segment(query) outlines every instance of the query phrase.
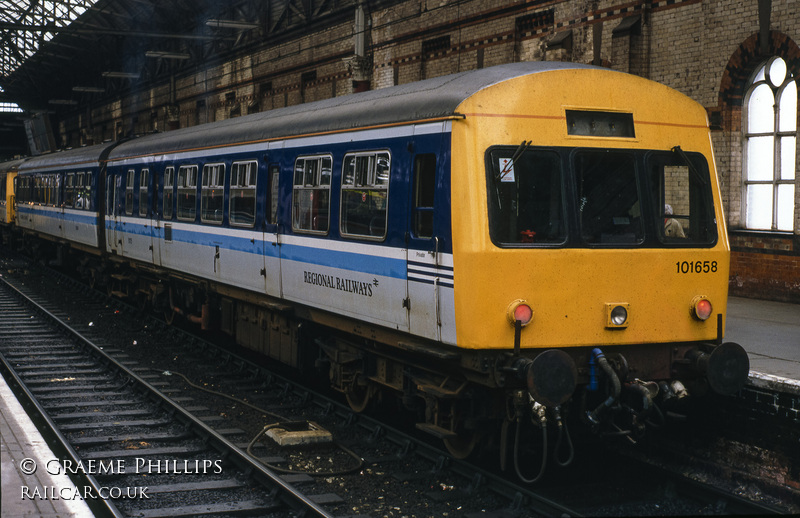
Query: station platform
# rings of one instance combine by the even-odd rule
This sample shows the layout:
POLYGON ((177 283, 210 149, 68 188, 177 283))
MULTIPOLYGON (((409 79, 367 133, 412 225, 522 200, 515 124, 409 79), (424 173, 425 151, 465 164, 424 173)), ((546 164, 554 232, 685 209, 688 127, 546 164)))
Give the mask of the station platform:
POLYGON ((794 304, 735 297, 728 297, 728 313, 724 341, 738 343, 747 351, 750 361, 750 383, 756 386, 760 385, 800 394, 800 304, 794 304))
POLYGON ((53 465, 48 469, 47 462, 57 458, 50 449, 2 377, 0 377, 0 481, 3 485, 0 489, 0 517, 89 518, 94 516, 85 502, 79 498, 75 498, 76 492, 75 486, 66 474, 50 475, 59 471, 58 467, 53 465))

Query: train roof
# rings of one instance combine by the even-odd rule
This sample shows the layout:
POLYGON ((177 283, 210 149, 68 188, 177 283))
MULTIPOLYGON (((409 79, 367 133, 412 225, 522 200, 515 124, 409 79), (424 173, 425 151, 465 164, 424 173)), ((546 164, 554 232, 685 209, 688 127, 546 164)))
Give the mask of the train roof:
POLYGON ((24 157, 19 159, 15 159, 7 161, 0 163, 0 173, 4 173, 13 172, 17 171, 19 167, 26 159, 24 157))
POLYGON ((19 170, 22 173, 32 171, 39 171, 51 168, 63 168, 68 166, 75 167, 90 167, 99 165, 100 162, 105 159, 109 149, 116 145, 116 142, 107 142, 100 144, 70 149, 58 152, 45 154, 29 158, 20 165, 19 170))
POLYGON ((261 141, 273 139, 413 122, 457 116, 456 109, 465 100, 484 88, 516 77, 555 70, 586 68, 594 68, 587 65, 562 62, 524 62, 502 65, 429 79, 406 84, 282 108, 168 132, 148 135, 122 143, 111 151, 109 160, 261 141))

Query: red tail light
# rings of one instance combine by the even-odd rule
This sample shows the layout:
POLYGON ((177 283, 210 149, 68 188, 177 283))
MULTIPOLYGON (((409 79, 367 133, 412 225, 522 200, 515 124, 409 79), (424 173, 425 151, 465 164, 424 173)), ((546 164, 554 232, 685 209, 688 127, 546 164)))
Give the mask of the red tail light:
POLYGON ((517 300, 512 302, 507 311, 507 316, 513 325, 516 321, 520 321, 521 325, 524 326, 530 323, 533 317, 534 313, 530 305, 524 300, 517 300))
POLYGON ((706 297, 698 296, 693 301, 692 308, 693 312, 693 316, 699 320, 704 321, 708 319, 713 312, 713 307, 710 301, 706 297))

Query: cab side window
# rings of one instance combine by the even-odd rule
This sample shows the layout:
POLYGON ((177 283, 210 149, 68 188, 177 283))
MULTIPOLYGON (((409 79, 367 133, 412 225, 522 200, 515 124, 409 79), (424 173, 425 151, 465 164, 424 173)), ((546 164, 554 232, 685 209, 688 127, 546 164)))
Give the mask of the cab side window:
POLYGON ((416 156, 414 161, 413 210, 413 234, 419 238, 429 238, 433 237, 434 203, 436 180, 436 154, 430 153, 416 156))

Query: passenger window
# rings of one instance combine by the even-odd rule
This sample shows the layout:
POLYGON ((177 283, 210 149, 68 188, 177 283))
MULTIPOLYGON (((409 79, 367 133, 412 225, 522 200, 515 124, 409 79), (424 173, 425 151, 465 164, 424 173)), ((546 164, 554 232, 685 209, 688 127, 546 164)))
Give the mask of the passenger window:
POLYGON ((43 202, 45 205, 56 206, 60 205, 60 197, 61 177, 60 173, 55 175, 47 175, 43 177, 43 202))
POLYGON ((74 200, 74 207, 77 209, 85 209, 86 200, 85 189, 85 174, 82 172, 75 174, 74 187, 75 191, 74 200))
POLYGON ((188 221, 195 221, 196 217, 197 193, 197 184, 198 166, 181 166, 178 171, 177 186, 177 216, 179 220, 188 221))
POLYGON ((628 152, 587 151, 576 153, 574 160, 582 239, 588 244, 640 244, 644 238, 644 233, 634 155, 628 152))
POLYGON ((433 224, 436 172, 436 154, 422 154, 415 157, 414 168, 414 174, 413 233, 416 238, 431 238, 433 234, 433 224))
POLYGON ((696 153, 685 153, 680 150, 666 153, 660 152, 650 154, 647 159, 649 178, 655 208, 658 233, 660 241, 665 244, 685 245, 694 244, 714 244, 717 238, 716 225, 707 162, 702 156, 696 153))
POLYGON ((51 203, 55 206, 59 206, 63 203, 62 196, 62 189, 63 174, 57 174, 52 177, 53 182, 52 185, 52 190, 51 203))
POLYGON ((133 214, 134 182, 134 178, 135 174, 133 170, 128 170, 126 178, 125 203, 125 214, 129 215, 133 214))
POLYGON ((388 152, 357 153, 345 155, 342 168, 342 191, 340 232, 344 235, 383 238, 386 234, 388 193, 390 166, 390 156, 388 152))
POLYGON ((210 164, 203 167, 201 198, 201 221, 206 223, 221 224, 223 219, 223 207, 225 172, 225 168, 224 164, 210 164))
POLYGON ((332 158, 328 156, 315 156, 311 157, 301 157, 296 160, 294 173, 292 205, 292 230, 322 233, 327 233, 329 225, 330 186, 332 170, 332 158))
POLYGON ((167 220, 171 220, 173 216, 174 179, 174 167, 169 167, 165 168, 163 187, 163 219, 167 220))
POLYGON ((106 214, 111 215, 115 215, 116 213, 115 208, 116 176, 112 174, 108 174, 106 177, 106 214))
POLYGON ((268 212, 269 216, 268 223, 273 224, 277 224, 277 215, 279 195, 279 177, 280 169, 278 164, 271 164, 269 168, 269 173, 270 177, 269 182, 269 210, 268 212))
POLYGON ((232 164, 231 169, 229 196, 229 216, 231 225, 253 227, 255 222, 256 204, 257 161, 250 161, 248 162, 237 162, 232 164))
POLYGON ((78 194, 78 198, 81 205, 77 208, 82 208, 85 210, 91 210, 92 191, 93 186, 92 182, 93 178, 93 172, 86 172, 81 185, 83 186, 78 194))
POLYGON ((149 200, 149 194, 150 174, 149 169, 142 169, 140 173, 139 202, 139 216, 148 216, 149 200))
POLYGON ((72 208, 74 204, 75 184, 74 186, 75 178, 75 173, 67 173, 65 177, 65 181, 64 206, 68 208, 72 208))
POLYGON ((508 147, 500 147, 492 150, 487 164, 490 235, 493 242, 500 246, 520 246, 543 244, 560 244, 566 241, 566 222, 563 200, 563 183, 562 162, 559 154, 551 150, 508 147))

